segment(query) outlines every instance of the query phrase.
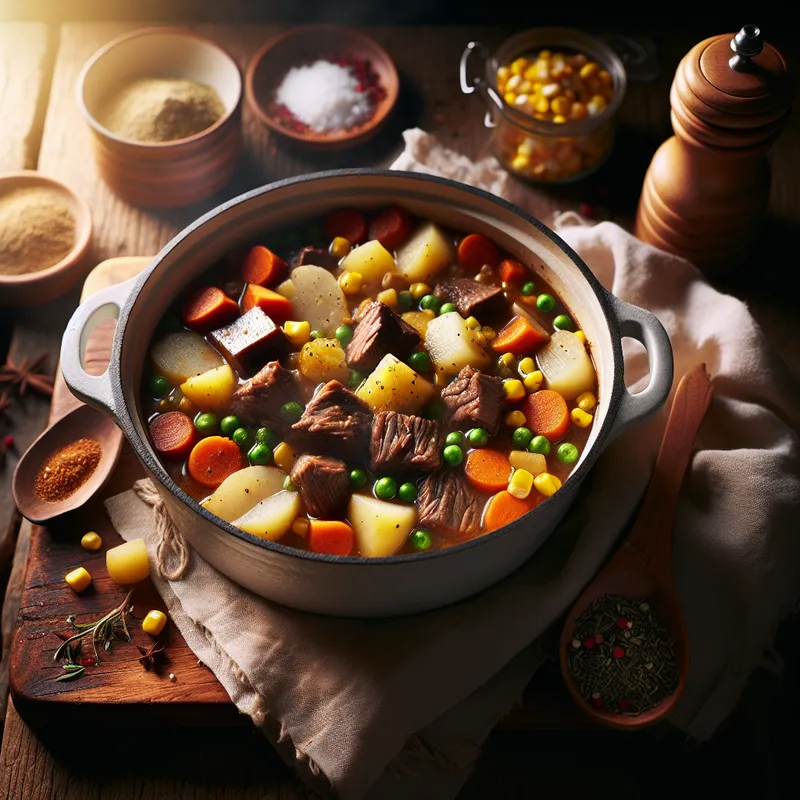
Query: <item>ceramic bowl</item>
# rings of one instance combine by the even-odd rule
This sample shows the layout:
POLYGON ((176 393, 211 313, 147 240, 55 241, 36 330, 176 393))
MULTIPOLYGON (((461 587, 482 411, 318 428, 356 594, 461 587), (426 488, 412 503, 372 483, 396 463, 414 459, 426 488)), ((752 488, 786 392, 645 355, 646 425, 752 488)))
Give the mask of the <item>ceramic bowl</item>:
POLYGON ((92 226, 91 213, 87 203, 64 184, 31 170, 0 174, 0 196, 15 189, 48 188, 58 193, 70 210, 76 222, 76 237, 74 247, 61 261, 46 269, 23 275, 0 275, 0 305, 27 306, 47 302, 69 291, 85 273, 87 265, 85 258, 91 242, 92 226))
POLYGON ((97 51, 84 66, 78 79, 77 94, 79 108, 92 133, 94 156, 100 175, 115 193, 133 205, 155 207, 172 207, 192 204, 206 198, 224 186, 232 176, 237 166, 242 147, 241 110, 242 84, 241 73, 234 59, 215 42, 190 30, 166 27, 138 29, 116 38, 97 51), (116 92, 137 79, 150 77, 183 78, 207 84, 217 91, 225 107, 225 114, 209 128, 184 139, 156 143, 127 140, 105 128, 99 121, 102 105, 116 92))
POLYGON ((364 142, 378 132, 396 103, 399 91, 399 79, 395 65, 385 50, 369 36, 354 29, 335 25, 313 25, 293 29, 278 35, 266 42, 248 64, 245 81, 247 102, 256 116, 271 129, 282 135, 317 148, 335 149, 364 142), (368 59, 378 76, 386 95, 377 104, 371 117, 365 122, 351 129, 319 133, 310 130, 299 132, 285 126, 271 108, 275 92, 286 74, 292 67, 319 59, 327 54, 337 57, 352 56, 361 59, 368 59))

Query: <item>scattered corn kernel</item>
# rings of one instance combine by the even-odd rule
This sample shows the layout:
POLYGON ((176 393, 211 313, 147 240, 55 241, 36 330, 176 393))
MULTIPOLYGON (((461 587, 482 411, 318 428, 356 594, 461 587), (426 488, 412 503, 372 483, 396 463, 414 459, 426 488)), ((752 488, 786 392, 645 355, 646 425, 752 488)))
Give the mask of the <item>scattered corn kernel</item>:
POLYGON ((527 68, 528 64, 527 59, 520 57, 510 64, 510 70, 513 76, 519 76, 527 68))
POLYGON ((496 333, 494 329, 488 326, 481 326, 481 332, 487 341, 491 341, 496 337, 496 333))
POLYGON ((431 293, 431 288, 428 284, 420 282, 412 283, 410 287, 410 291, 414 300, 420 300, 425 295, 431 293))
MULTIPOLYGON (((523 78, 531 82, 534 82, 538 76, 536 64, 527 67, 523 73, 523 78)), ((499 69, 498 74, 499 76, 499 69)))
POLYGON ((530 80, 523 79, 523 80, 519 85, 517 90, 519 94, 523 94, 525 95, 529 94, 532 90, 532 84, 530 80))
POLYGON ((593 416, 580 408, 575 408, 571 411, 570 416, 572 421, 578 428, 587 428, 592 422, 593 416))
POLYGON ((180 400, 178 404, 178 410, 192 417, 196 414, 198 409, 194 403, 188 398, 184 396, 180 400))
POLYGON ((548 99, 544 96, 540 96, 533 102, 533 107, 534 111, 540 114, 546 114, 550 109, 550 103, 548 99))
POLYGON ((397 291, 393 288, 379 292, 376 296, 376 299, 388 306, 393 307, 398 304, 398 298, 397 291))
POLYGON ((480 328, 480 324, 478 320, 473 316, 469 316, 465 321, 466 327, 472 330, 476 330, 480 328))
POLYGON ((523 376, 530 374, 536 370, 536 366, 534 360, 530 357, 525 357, 519 361, 518 368, 519 373, 523 376))
POLYGON ((283 332, 289 342, 296 347, 302 347, 306 342, 310 341, 310 325, 308 321, 286 321, 283 326, 283 332))
POLYGON ((514 105, 516 98, 516 94, 510 91, 504 92, 503 101, 508 105, 514 105))
POLYGON ((339 285, 345 295, 353 295, 359 293, 363 285, 363 277, 361 273, 355 272, 343 272, 339 278, 339 285))
POLYGON ((560 480, 555 476, 546 472, 542 472, 533 479, 533 484, 539 493, 546 497, 550 497, 561 488, 562 484, 560 480))
POLYGON ((582 80, 587 80, 593 76, 598 72, 599 68, 597 62, 587 62, 580 70, 579 75, 582 80))
POLYGON ((298 517, 292 522, 291 529, 293 533, 304 538, 307 536, 309 525, 309 520, 305 517, 298 517))
POLYGON ((577 407, 585 412, 591 411, 596 405, 596 396, 590 391, 585 391, 576 398, 577 407))
POLYGON ((287 279, 276 287, 275 291, 290 300, 294 298, 296 293, 296 288, 291 279, 287 279))
POLYGON ((543 373, 539 370, 535 370, 535 371, 525 376, 523 380, 523 384, 526 391, 530 393, 538 391, 543 381, 543 373))
POLYGON ((518 155, 512 160, 511 165, 512 169, 518 171, 522 171, 526 170, 530 166, 530 162, 528 157, 523 155, 518 155))
POLYGON ((276 466, 288 473, 291 469, 293 465, 295 457, 295 453, 292 447, 285 442, 281 442, 273 451, 273 458, 276 466))
POLYGON ((585 333, 581 330, 577 330, 574 335, 585 345, 587 341, 585 333))
POLYGON ((150 610, 142 622, 142 627, 143 631, 151 635, 156 636, 162 632, 167 622, 167 617, 165 613, 159 610, 150 610))
POLYGON ((524 385, 519 379, 507 379, 503 381, 503 387, 507 401, 514 402, 518 401, 524 398, 526 394, 524 385))
POLYGON ((92 580, 91 576, 87 570, 83 567, 78 567, 70 572, 65 576, 65 580, 68 584, 75 592, 79 593, 83 591, 91 584, 92 580))
POLYGON ((498 360, 502 366, 512 369, 514 365, 515 361, 515 357, 511 352, 506 352, 500 356, 498 360))
POLYGON ((102 538, 94 531, 85 533, 81 540, 81 547, 89 551, 98 551, 102 545, 102 538))
POLYGON ((556 97, 561 91, 561 86, 557 83, 548 83, 542 87, 541 93, 543 97, 550 99, 556 97))
POLYGON ((525 469, 515 469, 508 484, 508 493, 519 499, 524 499, 528 497, 533 486, 534 480, 534 476, 525 469))
POLYGON ((513 428, 521 427, 527 425, 527 420, 523 412, 519 410, 515 410, 507 413, 504 419, 506 425, 513 428))
POLYGON ((351 249, 351 244, 347 238, 337 236, 333 240, 330 247, 331 254, 340 259, 348 255, 351 249))
POLYGON ((147 550, 143 539, 139 538, 124 543, 107 551, 106 556, 106 565, 108 573, 114 582, 121 585, 130 585, 146 579, 150 574, 150 565, 147 550))
POLYGON ((521 450, 512 450, 509 454, 509 460, 512 466, 516 469, 523 469, 527 471, 534 477, 541 473, 546 472, 547 468, 546 459, 544 455, 540 453, 533 453, 521 450))

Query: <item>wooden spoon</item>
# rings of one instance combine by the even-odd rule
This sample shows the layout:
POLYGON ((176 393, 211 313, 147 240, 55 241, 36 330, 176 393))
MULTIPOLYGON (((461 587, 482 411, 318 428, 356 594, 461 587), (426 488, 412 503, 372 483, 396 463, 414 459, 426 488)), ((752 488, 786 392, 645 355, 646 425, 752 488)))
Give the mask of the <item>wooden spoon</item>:
POLYGON ((123 434, 109 416, 87 405, 81 405, 60 419, 37 438, 23 455, 16 467, 12 482, 12 491, 16 504, 23 516, 35 524, 39 524, 83 505, 102 487, 114 469, 122 448, 123 434), (87 481, 79 487, 77 491, 62 501, 50 502, 42 499, 35 492, 35 482, 39 469, 50 456, 62 448, 84 437, 93 438, 101 444, 102 452, 98 465, 87 481))
POLYGON ((621 729, 632 729, 650 725, 662 719, 672 710, 684 689, 689 666, 688 642, 673 576, 671 560, 671 535, 676 504, 698 429, 711 400, 713 389, 705 364, 700 364, 683 376, 677 388, 653 473, 640 511, 632 530, 615 555, 578 598, 565 621, 560 640, 560 660, 562 674, 570 694, 584 712, 604 724, 621 729), (576 620, 593 601, 608 594, 632 598, 646 598, 656 617, 667 630, 673 643, 679 671, 679 682, 675 691, 654 708, 637 716, 626 716, 595 707, 581 695, 569 671, 567 654, 573 638, 576 620))

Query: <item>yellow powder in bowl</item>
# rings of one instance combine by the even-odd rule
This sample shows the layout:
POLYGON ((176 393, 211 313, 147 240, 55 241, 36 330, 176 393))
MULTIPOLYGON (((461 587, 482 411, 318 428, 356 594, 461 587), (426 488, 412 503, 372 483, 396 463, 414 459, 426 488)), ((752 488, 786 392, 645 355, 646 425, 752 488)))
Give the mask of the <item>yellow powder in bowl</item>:
POLYGON ((53 266, 67 256, 74 247, 76 239, 76 221, 62 195, 56 190, 45 187, 16 188, 0 195, 0 275, 11 276, 37 272, 53 266))
POLYGON ((165 142, 186 138, 205 130, 219 120, 225 114, 225 107, 216 90, 206 84, 184 79, 144 78, 127 85, 118 93, 108 98, 104 107, 97 116, 99 122, 109 130, 126 139, 143 142, 165 142))

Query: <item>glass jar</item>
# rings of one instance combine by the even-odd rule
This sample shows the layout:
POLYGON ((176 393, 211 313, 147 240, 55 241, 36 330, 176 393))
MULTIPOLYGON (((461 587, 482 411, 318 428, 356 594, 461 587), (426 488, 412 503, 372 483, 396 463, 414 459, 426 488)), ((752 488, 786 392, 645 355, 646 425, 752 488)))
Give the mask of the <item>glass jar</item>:
MULTIPOLYGON (((481 42, 470 42, 462 55, 460 71, 461 89, 466 95, 478 91, 488 106, 484 124, 492 130, 492 145, 495 156, 506 169, 528 181, 551 184, 573 182, 596 170, 609 155, 613 146, 616 113, 623 99, 627 84, 625 68, 614 50, 596 37, 575 29, 542 27, 524 31, 505 41, 493 56, 481 42), (570 98, 570 111, 553 119, 544 118, 546 114, 524 111, 507 101, 498 90, 498 70, 523 57, 535 57, 542 49, 570 56, 581 54, 608 74, 602 77, 613 90, 609 98, 601 97, 595 104, 574 102, 577 98, 570 98), (469 77, 469 60, 481 57, 485 63, 483 73, 469 77)), ((557 83, 560 96, 564 96, 571 76, 563 75, 564 80, 546 77, 544 88, 557 83)))

